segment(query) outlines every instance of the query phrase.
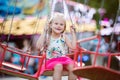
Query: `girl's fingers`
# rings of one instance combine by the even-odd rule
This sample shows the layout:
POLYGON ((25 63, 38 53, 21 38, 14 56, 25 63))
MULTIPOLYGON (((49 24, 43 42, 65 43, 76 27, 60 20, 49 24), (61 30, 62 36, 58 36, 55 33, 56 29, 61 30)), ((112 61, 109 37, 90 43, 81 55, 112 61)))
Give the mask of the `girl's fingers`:
POLYGON ((74 25, 72 25, 71 27, 70 25, 71 32, 75 32, 76 30, 74 25))

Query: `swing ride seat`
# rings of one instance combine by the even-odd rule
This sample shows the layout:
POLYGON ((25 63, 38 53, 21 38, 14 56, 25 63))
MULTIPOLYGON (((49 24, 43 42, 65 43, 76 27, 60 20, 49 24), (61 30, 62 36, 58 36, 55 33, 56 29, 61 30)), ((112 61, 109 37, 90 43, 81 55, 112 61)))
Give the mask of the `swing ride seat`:
MULTIPOLYGON (((84 66, 75 67, 73 70, 73 73, 78 76, 92 80, 119 80, 120 78, 120 72, 112 69, 110 68, 111 58, 117 56, 119 56, 120 58, 120 53, 98 53, 98 52, 100 45, 100 37, 98 36, 94 37, 96 36, 88 38, 81 40, 79 40, 78 43, 91 40, 94 39, 98 39, 97 51, 95 52, 87 50, 83 48, 78 45, 77 44, 77 49, 75 55, 75 59, 74 57, 75 61, 78 57, 78 54, 81 58, 83 55, 83 54, 87 54, 94 55, 94 61, 92 65, 84 66), (96 62, 96 60, 98 56, 102 56, 103 57, 107 56, 108 58, 108 62, 107 66, 99 66, 95 64, 96 62)), ((82 60, 82 58, 80 61, 81 64, 82 60)))
MULTIPOLYGON (((50 70, 46 69, 42 75, 47 76, 53 76, 53 70, 50 70)), ((68 76, 68 71, 67 70, 63 70, 62 75, 63 76, 68 76)))
POLYGON ((21 71, 25 71, 27 69, 25 67, 21 68, 22 66, 17 65, 9 63, 10 62, 4 62, 6 61, 2 62, 2 65, 9 68, 15 69, 21 71))
POLYGON ((8 46, 6 44, 0 43, 0 72, 3 73, 19 77, 25 78, 31 80, 38 80, 38 78, 40 75, 41 67, 43 63, 44 58, 45 60, 45 55, 44 54, 41 56, 37 56, 28 54, 28 52, 25 52, 19 49, 8 46), (11 54, 14 54, 22 56, 20 57, 23 58, 23 63, 21 63, 21 65, 14 64, 11 62, 7 62, 5 61, 5 57, 7 53, 7 52, 11 52, 11 54), (25 73, 26 69, 27 71, 28 69, 29 64, 28 66, 30 59, 34 58, 32 59, 38 59, 39 60, 38 63, 37 67, 38 66, 36 73, 32 75, 30 74, 25 73), (25 62, 26 60, 26 64, 25 62))
POLYGON ((106 68, 98 66, 86 66, 88 67, 79 68, 81 67, 77 68, 76 68, 73 70, 74 74, 78 75, 79 76, 93 80, 119 80, 120 78, 120 72, 117 72, 108 68, 106 68))
MULTIPOLYGON (((109 65, 106 67, 93 65, 89 66, 81 67, 77 67, 73 69, 73 73, 77 75, 78 76, 79 76, 93 80, 119 80, 120 78, 120 72, 109 68, 110 64, 110 61, 109 63, 108 61, 109 65)), ((111 60, 112 56, 119 56, 120 58, 120 53, 115 53, 113 54, 115 55, 111 55, 114 53, 107 53, 108 54, 101 55, 99 56, 104 56, 108 55, 108 58, 109 56, 111 60)), ((91 52, 90 54, 92 54, 91 52)), ((94 52, 93 54, 95 54, 94 52)))
MULTIPOLYGON (((44 73, 41 75, 48 76, 53 76, 53 70, 45 69, 44 73)), ((65 68, 62 73, 62 76, 68 76, 68 72, 65 68)), ((72 53, 70 54, 65 55, 69 57, 72 59, 73 59, 74 55, 73 53, 72 53)))

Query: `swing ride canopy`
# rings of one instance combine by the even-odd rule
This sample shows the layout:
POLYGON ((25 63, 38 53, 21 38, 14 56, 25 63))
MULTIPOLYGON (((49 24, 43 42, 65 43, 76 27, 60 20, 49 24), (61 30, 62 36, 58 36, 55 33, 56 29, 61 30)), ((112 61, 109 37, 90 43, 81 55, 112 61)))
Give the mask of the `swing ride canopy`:
MULTIPOLYGON (((32 16, 28 16, 23 19, 18 16, 17 18, 17 16, 13 18, 13 22, 11 18, 6 20, 4 25, 3 27, 3 22, 4 18, 0 18, 0 32, 1 30, 0 34, 5 34, 5 35, 9 34, 9 33, 11 25, 12 25, 11 33, 10 34, 15 35, 26 35, 37 34, 41 34, 46 23, 47 19, 47 16, 49 15, 46 15, 42 16, 39 20, 39 21, 37 21, 38 19, 36 17, 32 16), (36 23, 37 25, 38 26, 36 31, 34 31, 34 30, 36 27, 36 23), (34 32, 33 34, 33 30, 34 32)), ((75 23, 76 30, 77 32, 92 31, 96 31, 96 23, 93 19, 92 22, 88 23, 80 24, 75 23)), ((69 29, 72 24, 70 20, 68 19, 66 20, 67 24, 66 32, 70 32, 70 29, 69 29)), ((77 5, 83 5, 81 4, 76 2, 70 1, 68 1, 67 4, 74 7, 77 5)), ((67 15, 71 13, 69 12, 67 13, 64 14, 67 15)), ((58 2, 61 2, 61 0, 58 0, 58 2)), ((46 10, 48 10, 47 8, 46 10)), ((65 9, 64 11, 66 11, 65 9)))

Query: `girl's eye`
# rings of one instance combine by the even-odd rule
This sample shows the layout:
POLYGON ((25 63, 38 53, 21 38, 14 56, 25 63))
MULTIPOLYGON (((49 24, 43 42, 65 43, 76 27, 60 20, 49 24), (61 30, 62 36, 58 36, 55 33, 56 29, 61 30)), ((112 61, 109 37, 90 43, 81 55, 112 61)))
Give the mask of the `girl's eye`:
POLYGON ((58 23, 54 23, 57 25, 58 25, 58 23))
POLYGON ((60 24, 62 26, 65 24, 60 24))

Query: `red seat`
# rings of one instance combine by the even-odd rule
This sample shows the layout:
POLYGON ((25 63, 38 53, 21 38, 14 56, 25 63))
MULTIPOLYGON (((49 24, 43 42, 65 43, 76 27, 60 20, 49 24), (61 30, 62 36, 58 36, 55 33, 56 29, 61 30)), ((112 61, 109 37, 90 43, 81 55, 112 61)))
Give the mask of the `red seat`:
MULTIPOLYGON (((73 70, 73 73, 77 75, 78 76, 92 80, 119 80, 120 78, 120 72, 116 70, 114 70, 110 68, 110 64, 112 59, 110 58, 117 56, 119 56, 120 58, 120 53, 100 53, 98 52, 100 45, 100 40, 98 36, 99 43, 98 41, 97 50, 95 52, 87 50, 83 48, 78 45, 77 46, 76 52, 75 55, 75 59, 74 57, 75 61, 78 57, 79 54, 81 58, 83 55, 84 54, 96 55, 94 57, 94 61, 92 65, 84 66, 75 67, 73 70), (96 60, 98 56, 104 57, 106 56, 108 57, 108 61, 107 66, 100 66, 96 65, 96 60)), ((83 41, 82 40, 78 42, 80 42, 87 41, 89 40, 89 38, 85 39, 83 39, 83 41)), ((82 58, 81 61, 82 63, 82 58)), ((91 39, 90 37, 90 41, 91 39)))
POLYGON ((4 44, 0 43, 0 52, 1 56, 0 61, 0 72, 11 75, 19 77, 26 78, 32 80, 38 80, 38 79, 40 75, 41 67, 45 58, 45 57, 44 53, 42 56, 37 56, 28 54, 28 53, 23 51, 16 48, 10 47, 4 44), (20 55, 23 59, 24 57, 23 62, 21 65, 14 64, 11 62, 5 62, 5 58, 4 60, 6 54, 8 54, 5 52, 10 52, 11 54, 15 54, 20 55), (25 73, 23 72, 27 70, 28 70, 27 67, 29 63, 29 61, 31 58, 40 60, 38 62, 38 66, 37 64, 38 67, 36 73, 32 75, 25 73), (27 58, 26 62, 25 64, 25 60, 27 58))

